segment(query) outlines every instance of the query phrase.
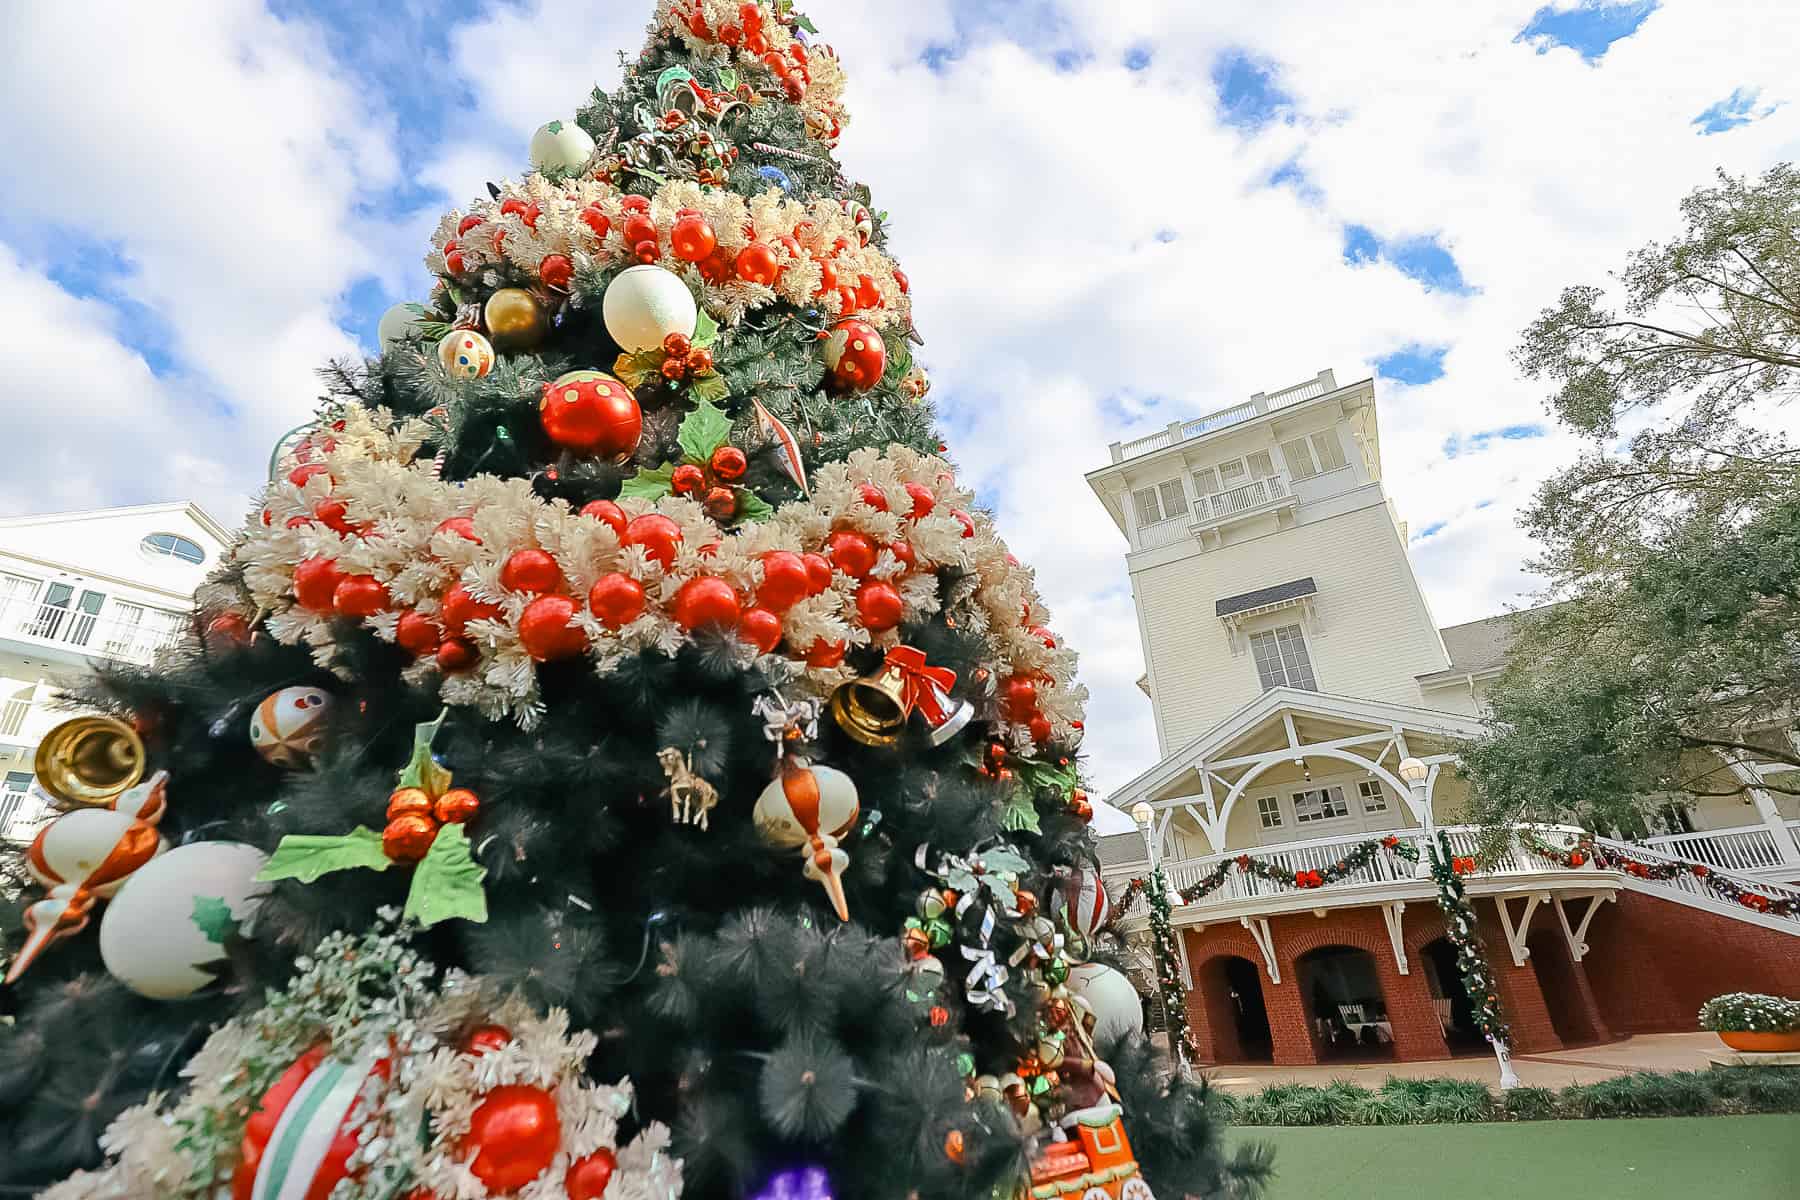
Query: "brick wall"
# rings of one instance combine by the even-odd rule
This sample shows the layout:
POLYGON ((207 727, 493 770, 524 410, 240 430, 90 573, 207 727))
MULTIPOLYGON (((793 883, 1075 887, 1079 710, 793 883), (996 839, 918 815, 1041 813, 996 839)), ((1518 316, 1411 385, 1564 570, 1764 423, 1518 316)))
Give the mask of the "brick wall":
POLYGON ((1728 991, 1751 991, 1800 996, 1800 937, 1635 892, 1621 891, 1615 904, 1605 905, 1591 923, 1587 939, 1590 950, 1583 963, 1606 1022, 1617 1032, 1693 1031, 1699 1007, 1710 997, 1728 991))

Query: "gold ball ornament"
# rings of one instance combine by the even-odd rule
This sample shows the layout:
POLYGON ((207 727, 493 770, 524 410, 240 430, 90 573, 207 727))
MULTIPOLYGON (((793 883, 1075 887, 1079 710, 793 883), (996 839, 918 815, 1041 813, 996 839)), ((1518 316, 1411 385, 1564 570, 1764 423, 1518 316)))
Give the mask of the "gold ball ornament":
POLYGON ((516 288, 501 288, 490 296, 484 307, 484 321, 488 330, 488 336, 497 351, 529 349, 541 341, 547 329, 547 314, 543 306, 527 289, 516 288))

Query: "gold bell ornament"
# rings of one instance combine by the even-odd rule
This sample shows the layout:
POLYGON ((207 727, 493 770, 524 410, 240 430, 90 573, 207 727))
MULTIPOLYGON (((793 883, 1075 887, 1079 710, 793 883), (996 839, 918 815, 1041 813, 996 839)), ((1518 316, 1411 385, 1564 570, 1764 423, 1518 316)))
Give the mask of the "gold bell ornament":
POLYGON ((928 725, 928 737, 932 745, 942 745, 966 727, 975 714, 972 704, 948 695, 957 680, 954 671, 928 665, 922 651, 903 645, 890 650, 879 672, 841 685, 833 694, 830 707, 834 718, 844 732, 858 742, 877 748, 895 744, 909 715, 917 710, 928 725))
POLYGON ((61 723, 51 730, 36 750, 34 769, 38 786, 53 797, 70 804, 104 806, 141 780, 145 767, 145 750, 139 735, 124 721, 104 716, 83 716, 61 723))

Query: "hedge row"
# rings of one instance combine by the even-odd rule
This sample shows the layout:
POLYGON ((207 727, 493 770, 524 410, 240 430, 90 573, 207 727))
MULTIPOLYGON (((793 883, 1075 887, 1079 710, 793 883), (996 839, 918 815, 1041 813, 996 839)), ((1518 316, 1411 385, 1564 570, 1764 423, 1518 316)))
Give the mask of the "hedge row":
POLYGON ((1560 1089, 1518 1087, 1497 1096, 1486 1084, 1471 1080, 1390 1078, 1376 1091, 1340 1079, 1322 1087, 1276 1083, 1250 1095, 1223 1097, 1235 1124, 1253 1126, 1379 1125, 1560 1119, 1714 1115, 1800 1111, 1800 1068, 1765 1067, 1749 1068, 1717 1067, 1704 1071, 1642 1072, 1560 1089))

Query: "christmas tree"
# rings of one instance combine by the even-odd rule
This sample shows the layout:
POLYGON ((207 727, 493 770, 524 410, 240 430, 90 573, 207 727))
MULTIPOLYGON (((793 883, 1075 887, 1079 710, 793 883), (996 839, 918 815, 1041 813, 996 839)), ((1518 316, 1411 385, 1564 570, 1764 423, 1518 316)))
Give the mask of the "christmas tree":
POLYGON ((845 181, 830 153, 846 120, 840 63, 788 1, 661 0, 644 50, 617 87, 532 137, 529 172, 444 217, 432 240, 430 298, 384 317, 378 358, 330 366, 319 413, 277 447, 268 487, 226 564, 201 593, 190 638, 149 670, 108 672, 86 698, 106 714, 57 731, 41 779, 68 807, 8 871, 32 879, 7 923, 9 1025, 0 1031, 0 1180, 57 1196, 484 1197, 1012 1197, 1104 1192, 1118 1200, 1248 1194, 1268 1172, 1259 1153, 1226 1153, 1214 1097, 1142 1039, 1137 994, 1103 958, 1102 902, 1078 760, 1084 693, 1032 581, 957 480, 935 432, 908 287, 867 189, 845 181))

